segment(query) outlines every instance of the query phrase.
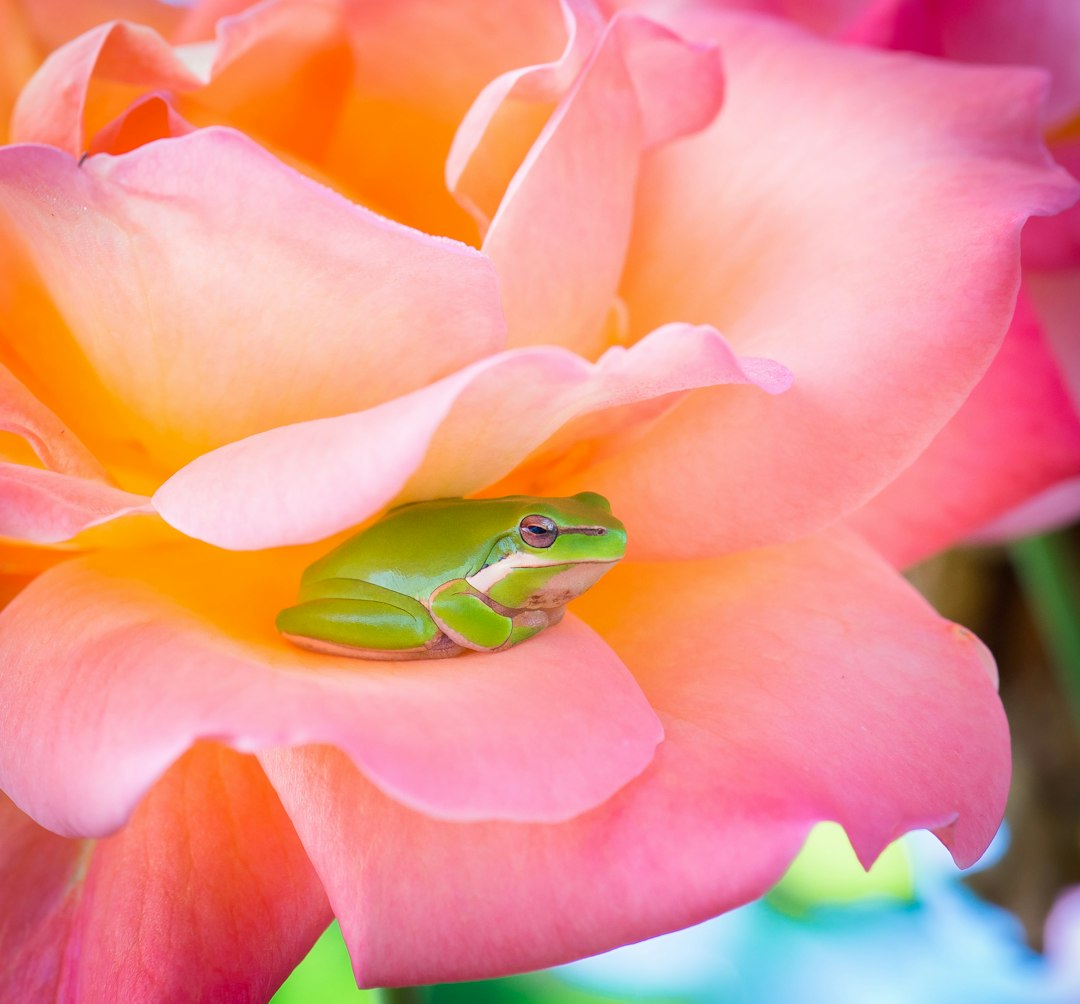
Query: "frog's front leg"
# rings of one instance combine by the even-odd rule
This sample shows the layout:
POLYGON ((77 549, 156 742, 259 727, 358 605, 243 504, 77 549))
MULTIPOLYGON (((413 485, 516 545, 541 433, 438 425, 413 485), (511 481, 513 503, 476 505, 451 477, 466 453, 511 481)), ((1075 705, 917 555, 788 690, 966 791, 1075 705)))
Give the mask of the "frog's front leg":
POLYGON ((444 637, 423 604, 413 598, 363 580, 336 578, 307 584, 303 590, 301 602, 282 611, 275 620, 278 630, 294 644, 317 651, 360 657, 384 659, 436 658, 460 653, 460 647, 444 637))
POLYGON ((463 647, 486 652, 502 651, 530 638, 560 620, 563 614, 563 607, 556 610, 510 610, 492 602, 490 598, 481 593, 464 579, 449 581, 434 592, 430 600, 430 611, 437 625, 447 637, 463 647))
POLYGON ((506 647, 525 637, 514 638, 515 624, 513 618, 494 609, 487 598, 464 579, 454 579, 440 586, 431 596, 429 602, 430 613, 438 627, 451 639, 460 646, 478 651, 490 652, 506 647))

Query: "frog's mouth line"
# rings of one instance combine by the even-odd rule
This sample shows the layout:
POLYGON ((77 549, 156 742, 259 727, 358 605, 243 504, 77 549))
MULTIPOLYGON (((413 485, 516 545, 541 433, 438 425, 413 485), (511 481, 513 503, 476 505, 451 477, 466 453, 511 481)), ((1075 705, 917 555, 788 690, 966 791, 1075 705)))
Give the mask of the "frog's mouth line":
POLYGON ((617 563, 618 559, 575 560, 571 562, 564 560, 544 560, 540 555, 529 553, 517 553, 485 567, 473 575, 466 577, 466 581, 481 592, 486 593, 492 585, 501 580, 513 570, 521 568, 537 568, 564 565, 611 565, 617 563))

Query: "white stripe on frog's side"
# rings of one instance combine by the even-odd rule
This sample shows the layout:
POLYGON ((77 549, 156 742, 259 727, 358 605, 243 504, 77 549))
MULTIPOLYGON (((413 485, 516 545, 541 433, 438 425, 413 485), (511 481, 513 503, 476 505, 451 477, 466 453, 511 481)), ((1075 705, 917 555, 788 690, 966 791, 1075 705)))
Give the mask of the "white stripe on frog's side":
POLYGON ((600 561, 562 560, 546 560, 544 555, 528 552, 518 552, 501 559, 466 578, 466 582, 485 595, 492 586, 503 579, 515 569, 548 567, 563 565, 573 565, 614 564, 609 560, 600 561))

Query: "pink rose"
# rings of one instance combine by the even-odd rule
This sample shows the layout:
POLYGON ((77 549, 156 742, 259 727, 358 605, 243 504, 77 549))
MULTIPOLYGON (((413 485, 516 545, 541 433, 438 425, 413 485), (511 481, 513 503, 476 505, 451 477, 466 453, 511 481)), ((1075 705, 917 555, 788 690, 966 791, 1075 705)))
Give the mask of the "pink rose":
MULTIPOLYGON (((1010 752, 991 659, 972 635, 944 621, 844 522, 918 460, 991 365, 1014 312, 1023 221, 1062 209, 1077 193, 1039 144, 1041 77, 841 46, 778 23, 692 7, 666 25, 628 12, 609 18, 585 0, 519 3, 510 19, 492 2, 271 0, 238 12, 208 1, 157 31, 121 22, 94 28, 52 53, 20 95, 0 165, 3 533, 7 574, 34 578, 0 614, 0 784, 7 793, 0 836, 6 915, 0 998, 104 1000, 267 999, 336 914, 364 986, 462 979, 548 965, 691 923, 757 896, 780 876, 815 820, 839 820, 866 863, 905 829, 931 827, 964 864, 983 851, 1003 813, 1010 752), (558 494, 603 491, 630 531, 631 553, 554 628, 503 654, 395 666, 303 653, 278 638, 273 616, 293 599, 300 570, 340 535, 403 500, 481 493, 558 494)), ((928 532, 919 519, 895 527, 897 546, 922 549, 928 532)))

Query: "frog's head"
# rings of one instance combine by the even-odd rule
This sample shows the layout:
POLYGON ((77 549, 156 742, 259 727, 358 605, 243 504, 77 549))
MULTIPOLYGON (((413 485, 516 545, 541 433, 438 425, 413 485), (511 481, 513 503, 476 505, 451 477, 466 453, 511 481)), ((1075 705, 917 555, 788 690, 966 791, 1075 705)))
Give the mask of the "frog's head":
POLYGON ((508 527, 492 550, 483 568, 468 578, 472 585, 497 603, 511 609, 556 609, 582 593, 592 585, 625 554, 626 532, 622 522, 612 515, 609 502, 598 493, 584 492, 568 498, 544 498, 517 496, 493 501, 505 504, 512 526, 508 527))

